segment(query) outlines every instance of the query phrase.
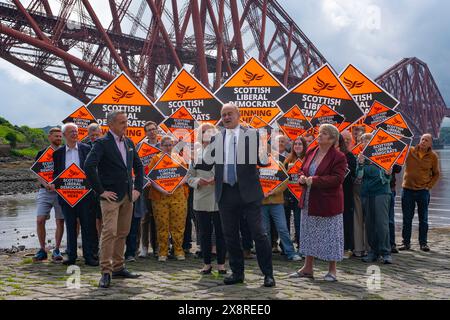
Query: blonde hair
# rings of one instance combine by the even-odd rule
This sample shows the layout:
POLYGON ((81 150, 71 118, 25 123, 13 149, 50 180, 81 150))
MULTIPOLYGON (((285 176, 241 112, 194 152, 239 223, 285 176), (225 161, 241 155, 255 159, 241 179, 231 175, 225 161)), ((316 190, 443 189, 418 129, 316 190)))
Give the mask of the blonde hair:
POLYGON ((210 123, 202 123, 197 129, 197 139, 196 139, 201 145, 203 141, 202 140, 204 134, 203 131, 204 129, 205 131, 211 129, 216 130, 216 126, 210 123), (208 129, 205 129, 206 128, 208 129))
POLYGON ((334 125, 330 124, 322 124, 319 128, 319 133, 320 131, 324 131, 333 139, 333 143, 335 143, 338 141, 339 137, 339 131, 334 125))

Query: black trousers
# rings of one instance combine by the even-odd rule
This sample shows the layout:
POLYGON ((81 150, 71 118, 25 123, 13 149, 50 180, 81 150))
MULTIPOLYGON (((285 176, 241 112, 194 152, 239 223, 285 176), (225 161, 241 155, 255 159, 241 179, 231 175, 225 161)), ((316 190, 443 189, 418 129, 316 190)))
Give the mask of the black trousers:
POLYGON ((229 259, 230 267, 233 273, 239 276, 244 274, 244 259, 239 232, 239 223, 242 216, 245 216, 253 239, 255 243, 258 264, 263 274, 267 276, 272 276, 273 274, 271 243, 264 229, 261 212, 261 201, 257 201, 249 203, 245 203, 240 194, 237 184, 232 187, 227 184, 223 184, 221 200, 219 202, 219 209, 225 240, 227 250, 229 254, 229 259))
POLYGON ((98 252, 98 238, 96 228, 96 217, 90 209, 91 199, 89 196, 82 200, 73 208, 64 202, 61 206, 65 221, 67 241, 67 251, 69 260, 75 260, 77 257, 77 218, 79 219, 80 223, 82 241, 83 257, 86 259, 93 259, 94 255, 98 252))
POLYGON ((224 264, 225 262, 226 251, 225 244, 219 212, 213 212, 195 211, 196 216, 198 220, 202 252, 203 260, 205 264, 211 264, 211 259, 212 243, 211 241, 213 229, 214 228, 216 238, 217 260, 217 264, 224 264))

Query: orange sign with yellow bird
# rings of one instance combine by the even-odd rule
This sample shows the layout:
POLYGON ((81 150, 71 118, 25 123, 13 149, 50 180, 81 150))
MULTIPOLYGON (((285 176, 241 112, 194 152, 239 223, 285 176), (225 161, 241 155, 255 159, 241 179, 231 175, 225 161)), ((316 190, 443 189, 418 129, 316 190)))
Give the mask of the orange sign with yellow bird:
POLYGON ((325 105, 333 109, 345 118, 345 123, 338 129, 342 130, 359 120, 364 114, 364 113, 345 86, 327 63, 325 64, 293 88, 286 94, 277 101, 277 105, 285 112, 292 108, 294 105, 298 105, 304 114, 308 119, 312 118, 319 108, 325 105))
POLYGON ((353 65, 349 64, 339 76, 340 80, 344 83, 348 90, 352 95, 354 99, 366 114, 376 101, 394 110, 400 102, 396 99, 378 84, 353 65))
POLYGON ((214 94, 184 68, 182 68, 177 75, 164 91, 155 103, 156 107, 166 116, 169 116, 181 107, 185 107, 192 115, 197 122, 207 122, 215 124, 220 120, 222 103, 214 96, 214 94))
POLYGON ((249 124, 251 120, 255 115, 270 125, 281 112, 280 108, 276 104, 277 99, 288 91, 281 82, 265 67, 257 59, 251 58, 238 69, 215 93, 216 97, 224 103, 231 102, 240 108, 241 119, 249 124))
POLYGON ((88 126, 92 123, 96 123, 94 116, 89 112, 85 106, 82 106, 79 108, 65 119, 61 122, 65 123, 63 124, 71 122, 74 123, 78 126, 78 137, 80 141, 81 141, 87 138, 88 134, 88 126))
POLYGON ((128 128, 126 134, 135 144, 139 143, 145 136, 145 132, 143 128, 144 124, 148 121, 153 121, 159 124, 164 120, 164 116, 153 104, 131 79, 123 72, 107 85, 103 91, 90 101, 86 107, 96 120, 102 127, 102 131, 105 132, 108 130, 107 121, 107 113, 114 111, 121 111, 126 112, 128 120, 128 128))

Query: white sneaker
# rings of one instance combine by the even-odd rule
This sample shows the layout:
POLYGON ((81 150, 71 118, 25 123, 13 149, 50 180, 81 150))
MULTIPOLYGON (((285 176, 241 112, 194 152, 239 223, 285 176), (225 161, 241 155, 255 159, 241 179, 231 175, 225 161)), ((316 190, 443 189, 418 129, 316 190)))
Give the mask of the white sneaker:
POLYGON ((186 259, 184 255, 178 255, 180 256, 176 256, 176 258, 178 261, 182 261, 186 259))
POLYGON ((139 255, 140 258, 146 258, 148 255, 148 248, 146 247, 142 247, 142 248, 139 255))
POLYGON ((290 259, 288 260, 293 261, 301 261, 302 259, 303 258, 299 255, 295 255, 290 259))
POLYGON ((167 256, 159 256, 158 259, 159 262, 166 262, 167 260, 167 256))

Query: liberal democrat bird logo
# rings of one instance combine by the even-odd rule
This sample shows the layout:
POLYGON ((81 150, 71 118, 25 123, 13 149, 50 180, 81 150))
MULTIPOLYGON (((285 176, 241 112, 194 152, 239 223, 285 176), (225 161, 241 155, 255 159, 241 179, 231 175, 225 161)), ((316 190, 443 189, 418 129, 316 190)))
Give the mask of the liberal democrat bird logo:
POLYGON ((134 92, 125 91, 116 86, 115 85, 114 91, 116 95, 117 96, 112 97, 113 101, 115 101, 117 104, 121 99, 126 98, 128 99, 133 97, 134 93, 134 92))
POLYGON ((318 77, 317 76, 316 83, 318 87, 319 88, 313 87, 314 92, 318 94, 322 91, 325 90, 331 91, 335 89, 336 87, 336 85, 331 85, 331 83, 329 83, 325 82, 318 77))
POLYGON ((375 106, 374 109, 375 112, 377 113, 381 111, 383 109, 381 107, 377 106, 375 106))
POLYGON ((186 86, 179 82, 177 82, 177 86, 180 91, 177 93, 176 94, 179 98, 183 98, 184 95, 188 93, 193 93, 195 91, 196 87, 186 86))
POLYGON ((353 81, 344 77, 344 84, 347 86, 348 90, 352 90, 354 88, 359 88, 363 86, 364 82, 365 81, 353 81))
POLYGON ((84 117, 88 116, 88 113, 84 113, 86 112, 80 110, 78 114, 79 117, 84 117))
POLYGON ((377 143, 381 143, 388 139, 388 136, 378 136, 377 139, 377 143))
POLYGON ((258 75, 257 73, 253 73, 245 69, 245 75, 247 79, 242 81, 247 85, 248 85, 253 81, 258 81, 262 79, 264 75, 258 75))

